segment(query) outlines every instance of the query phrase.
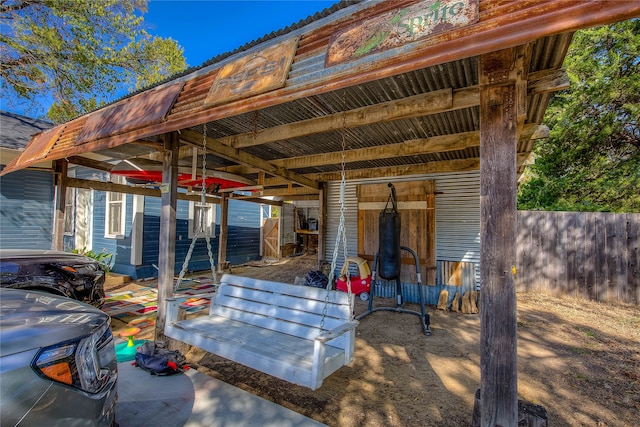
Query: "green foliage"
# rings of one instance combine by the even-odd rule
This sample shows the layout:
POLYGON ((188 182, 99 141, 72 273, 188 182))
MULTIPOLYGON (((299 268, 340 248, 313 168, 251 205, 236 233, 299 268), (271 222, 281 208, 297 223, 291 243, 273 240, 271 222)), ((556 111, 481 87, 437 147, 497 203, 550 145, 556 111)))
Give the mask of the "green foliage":
POLYGON ((84 246, 83 248, 70 250, 72 253, 79 254, 95 260, 104 268, 106 272, 110 272, 111 262, 114 255, 110 253, 107 253, 104 248, 101 252, 97 252, 93 250, 88 250, 84 246))
POLYGON ((564 64, 571 81, 571 89, 559 93, 552 99, 544 121, 550 128, 550 137, 535 147, 536 163, 526 170, 525 179, 519 190, 518 209, 630 212, 640 212, 640 20, 634 19, 610 25, 577 32, 564 64))
POLYGON ((0 40, 2 95, 6 100, 12 97, 34 102, 39 96, 54 100, 48 115, 55 123, 65 121, 110 101, 118 91, 139 89, 185 69, 186 65, 182 49, 174 40, 153 37, 144 30, 142 14, 146 12, 147 0, 2 0, 0 4, 0 40))

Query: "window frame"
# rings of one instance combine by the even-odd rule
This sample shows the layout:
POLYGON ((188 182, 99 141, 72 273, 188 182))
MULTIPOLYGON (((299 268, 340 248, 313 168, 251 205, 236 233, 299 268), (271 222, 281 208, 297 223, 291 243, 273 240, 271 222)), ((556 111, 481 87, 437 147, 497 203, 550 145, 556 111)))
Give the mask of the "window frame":
POLYGON ((64 227, 63 234, 66 236, 74 236, 75 232, 75 218, 76 206, 75 201, 76 193, 75 188, 70 187, 66 187, 65 201, 64 220, 64 227))
MULTIPOLYGON (((112 239, 124 239, 126 232, 126 219, 127 197, 126 193, 110 192, 106 192, 105 199, 105 222, 104 237, 112 239), (120 229, 118 233, 112 232, 110 227, 111 221, 112 211, 111 207, 117 204, 120 204, 120 229), (121 196, 121 199, 116 201, 110 199, 114 194, 121 196)), ((119 184, 123 183, 123 178, 119 176, 111 176, 111 182, 119 184)))
POLYGON ((217 204, 207 203, 202 206, 201 202, 190 201, 189 204, 188 236, 189 239, 206 237, 206 229, 196 235, 196 231, 200 220, 195 216, 198 211, 197 207, 204 207, 209 214, 204 219, 204 224, 208 229, 210 238, 214 238, 216 235, 215 230, 217 210, 217 204))

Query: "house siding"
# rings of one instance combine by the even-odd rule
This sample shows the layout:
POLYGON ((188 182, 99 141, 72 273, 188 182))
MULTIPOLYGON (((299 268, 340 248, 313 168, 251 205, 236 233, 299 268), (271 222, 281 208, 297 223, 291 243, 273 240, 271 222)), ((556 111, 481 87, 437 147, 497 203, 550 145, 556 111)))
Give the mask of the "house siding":
MULTIPOLYGON (((157 277, 158 271, 161 199, 156 197, 144 197, 142 244, 142 263, 138 265, 131 265, 133 217, 133 195, 126 195, 126 209, 125 232, 123 238, 105 238, 106 191, 93 191, 93 227, 92 250, 112 254, 112 271, 119 274, 125 274, 134 279, 157 277)), ((229 207, 227 261, 235 265, 260 258, 260 205, 244 201, 230 200, 229 207)), ((174 271, 177 275, 182 268, 191 243, 189 236, 189 202, 178 200, 176 208, 176 242, 174 271)), ((205 271, 211 268, 205 238, 198 238, 187 267, 188 271, 205 271)), ((78 178, 106 179, 106 174, 83 168, 76 168, 76 174, 78 178)), ((218 238, 211 238, 214 264, 218 263, 218 238)), ((216 206, 216 237, 220 232, 219 222, 221 214, 219 206, 216 206)), ((65 246, 68 250, 73 249, 73 237, 69 236, 65 241, 65 246)))
POLYGON ((5 248, 28 249, 51 249, 52 245, 54 198, 54 190, 51 173, 42 171, 22 170, 0 177, 0 247, 5 248))
MULTIPOLYGON (((229 209, 227 249, 227 261, 235 265, 243 263, 260 258, 260 205, 248 202, 229 200, 229 209)), ((157 277, 157 270, 152 266, 158 262, 161 200, 157 198, 145 197, 143 255, 143 265, 137 268, 138 277, 157 277)), ((175 274, 179 273, 183 267, 191 242, 188 232, 189 203, 185 201, 178 201, 176 211, 176 227, 175 274)), ((187 266, 188 271, 205 271, 210 269, 210 262, 205 238, 199 238, 196 242, 193 252, 187 266)), ((218 237, 220 233, 219 221, 221 216, 220 207, 216 205, 216 224, 215 228, 216 236, 210 240, 213 254, 213 261, 217 266, 218 256, 218 237)))

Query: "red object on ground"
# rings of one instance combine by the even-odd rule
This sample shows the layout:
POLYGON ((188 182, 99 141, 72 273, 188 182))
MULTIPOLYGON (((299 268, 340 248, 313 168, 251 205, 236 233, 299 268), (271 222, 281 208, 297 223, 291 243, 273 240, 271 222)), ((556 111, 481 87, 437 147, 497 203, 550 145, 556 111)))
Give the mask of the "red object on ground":
POLYGON ((353 263, 357 266, 359 274, 358 276, 350 276, 351 292, 356 295, 363 293, 369 293, 371 284, 371 272, 366 260, 359 257, 347 257, 346 261, 342 268, 339 276, 336 282, 336 289, 344 292, 348 292, 347 279, 348 269, 349 263, 353 263))
MULTIPOLYGON (((371 284, 371 276, 369 275, 363 279, 359 276, 350 276, 351 286, 351 292, 356 295, 358 295, 364 292, 369 293, 371 284)), ((341 276, 336 283, 336 289, 344 292, 348 292, 348 289, 346 281, 346 277, 341 276)))

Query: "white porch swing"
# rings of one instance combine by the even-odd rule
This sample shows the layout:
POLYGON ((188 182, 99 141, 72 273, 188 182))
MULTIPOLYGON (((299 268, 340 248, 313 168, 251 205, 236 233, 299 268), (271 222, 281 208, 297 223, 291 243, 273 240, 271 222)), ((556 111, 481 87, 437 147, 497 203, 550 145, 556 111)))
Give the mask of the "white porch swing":
POLYGON ((334 277, 339 244, 342 240, 346 260, 346 240, 344 222, 344 198, 345 176, 344 170, 345 130, 343 125, 342 146, 343 150, 340 219, 327 290, 224 274, 216 292, 208 295, 211 299, 209 315, 186 320, 178 320, 181 298, 172 298, 168 300, 165 336, 175 339, 289 382, 315 390, 321 386, 324 379, 354 359, 355 328, 359 322, 353 319, 354 301, 349 281, 347 293, 331 289, 334 277))

